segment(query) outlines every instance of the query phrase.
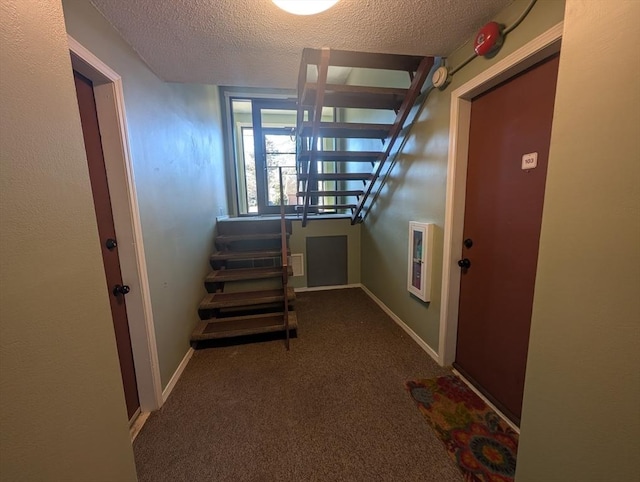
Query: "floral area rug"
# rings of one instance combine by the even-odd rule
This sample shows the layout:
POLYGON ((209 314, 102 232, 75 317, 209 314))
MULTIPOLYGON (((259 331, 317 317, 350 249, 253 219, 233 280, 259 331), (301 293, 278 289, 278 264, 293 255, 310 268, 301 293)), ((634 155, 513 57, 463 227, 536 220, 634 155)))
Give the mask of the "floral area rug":
POLYGON ((506 423, 458 377, 452 375, 433 379, 409 381, 404 385, 431 426, 445 445, 450 456, 459 466, 467 482, 510 482, 514 480, 515 475, 518 434, 506 423))

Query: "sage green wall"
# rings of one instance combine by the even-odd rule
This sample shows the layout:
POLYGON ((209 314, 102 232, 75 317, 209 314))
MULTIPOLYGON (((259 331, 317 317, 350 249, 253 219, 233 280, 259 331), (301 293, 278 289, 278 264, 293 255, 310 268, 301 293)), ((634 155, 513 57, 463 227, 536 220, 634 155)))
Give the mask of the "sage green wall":
POLYGON ((300 221, 292 221, 292 233, 289 242, 292 255, 302 253, 305 266, 305 271, 304 276, 298 277, 291 277, 289 280, 290 286, 297 288, 307 287, 307 277, 306 262, 307 258, 306 245, 306 239, 310 237, 329 236, 347 236, 348 249, 347 256, 348 269, 347 278, 347 284, 359 284, 361 280, 361 259, 360 255, 361 249, 361 224, 351 225, 350 219, 325 219, 321 220, 312 220, 308 222, 307 226, 303 228, 300 221))
POLYGON ((640 480, 640 371, 640 91, 640 59, 638 55, 640 3, 636 1, 599 2, 582 0, 568 0, 559 71, 534 302, 516 481, 525 482, 577 480, 587 482, 640 480), (595 31, 599 31, 597 50, 591 48, 595 31))
POLYGON ((217 88, 212 86, 165 83, 154 75, 93 6, 86 0, 63 0, 67 32, 122 76, 133 167, 140 211, 162 383, 165 387, 189 348, 190 334, 198 319, 197 307, 205 292, 202 282, 208 270, 208 258, 211 252, 216 215, 227 213, 220 111, 217 88))
MULTIPOLYGON (((501 51, 492 59, 477 58, 456 74, 451 85, 444 91, 432 90, 417 121, 411 131, 407 143, 380 196, 362 227, 362 283, 380 299, 432 348, 438 350, 440 321, 443 238, 451 92, 495 63, 562 20, 564 7, 564 1, 540 0, 519 27, 509 34, 501 51), (424 303, 409 294, 406 288, 408 245, 408 227, 411 220, 435 224, 432 288, 432 303, 424 303)), ((517 0, 494 19, 509 26, 522 12, 529 0, 517 0)), ((454 53, 448 61, 449 66, 455 66, 472 53, 472 47, 470 43, 454 53)), ((350 82, 357 83, 358 79, 349 78, 350 82)))
POLYGON ((10 481, 135 481, 136 476, 102 261, 61 5, 57 0, 1 0, 0 9, 0 207, 0 479, 10 481))

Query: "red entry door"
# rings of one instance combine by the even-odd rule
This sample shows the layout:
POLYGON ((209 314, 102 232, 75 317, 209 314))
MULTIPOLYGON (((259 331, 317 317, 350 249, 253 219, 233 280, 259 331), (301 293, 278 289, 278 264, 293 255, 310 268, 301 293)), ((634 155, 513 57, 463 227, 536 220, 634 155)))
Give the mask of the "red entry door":
POLYGON ((93 88, 91 81, 74 71, 74 76, 87 158, 98 228, 101 244, 103 261, 106 277, 119 358, 128 415, 130 420, 140 406, 125 302, 125 296, 127 289, 122 280, 116 237, 99 127, 93 88))
POLYGON ((462 257, 456 359, 454 366, 478 388, 516 424, 520 422, 544 195, 559 57, 556 55, 474 99, 472 103, 462 257), (525 170, 536 163, 537 167, 525 170))

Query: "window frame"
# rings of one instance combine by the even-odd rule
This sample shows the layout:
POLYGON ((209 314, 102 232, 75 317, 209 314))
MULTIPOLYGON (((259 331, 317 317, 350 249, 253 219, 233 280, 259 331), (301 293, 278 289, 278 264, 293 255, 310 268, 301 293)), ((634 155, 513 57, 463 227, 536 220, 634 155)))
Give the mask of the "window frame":
MULTIPOLYGON (((254 140, 257 136, 254 121, 254 104, 267 104, 269 107, 283 105, 285 110, 297 110, 297 96, 295 91, 287 89, 272 89, 225 87, 220 86, 219 90, 222 101, 221 110, 224 121, 223 126, 225 138, 227 197, 231 215, 240 216, 255 216, 275 214, 280 212, 280 206, 269 206, 266 196, 263 201, 258 194, 258 212, 249 212, 249 205, 247 192, 245 162, 243 149, 242 128, 253 128, 254 140), (236 122, 233 106, 233 101, 246 101, 251 102, 251 122, 236 122)), ((286 212, 291 213, 295 212, 295 205, 286 205, 286 212)), ((338 109, 333 108, 331 116, 334 121, 337 117, 338 109)), ((335 140, 326 138, 324 142, 335 142, 335 140)), ((256 166, 256 178, 258 178, 258 166, 256 166)), ((265 123, 265 127, 276 127, 265 123)), ((323 164, 322 170, 328 167, 323 164)), ((333 165, 329 170, 336 169, 333 165)), ((263 194, 268 190, 264 189, 263 194)))

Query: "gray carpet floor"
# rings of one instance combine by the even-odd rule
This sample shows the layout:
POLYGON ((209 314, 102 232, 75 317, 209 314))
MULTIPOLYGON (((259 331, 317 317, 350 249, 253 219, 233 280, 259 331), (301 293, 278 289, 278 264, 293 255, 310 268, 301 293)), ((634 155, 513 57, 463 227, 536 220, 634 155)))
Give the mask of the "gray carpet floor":
POLYGON ((428 378, 451 373, 438 365, 359 288, 330 291, 299 293, 297 298, 298 338, 292 339, 290 352, 285 351, 282 340, 201 349, 197 350, 165 405, 151 415, 133 444, 139 481, 189 481, 463 481, 462 476, 404 388, 404 381, 416 378, 428 378))

